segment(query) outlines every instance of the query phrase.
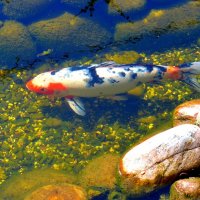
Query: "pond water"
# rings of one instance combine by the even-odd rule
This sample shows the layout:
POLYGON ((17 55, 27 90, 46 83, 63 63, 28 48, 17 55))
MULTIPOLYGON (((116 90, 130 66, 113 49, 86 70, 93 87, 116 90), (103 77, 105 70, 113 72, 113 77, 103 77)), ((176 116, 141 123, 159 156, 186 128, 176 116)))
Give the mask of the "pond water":
MULTIPOLYGON (((156 132, 172 127, 172 115, 174 108, 183 102, 200 97, 198 93, 194 92, 190 87, 179 81, 167 81, 155 84, 142 84, 135 89, 130 91, 128 101, 116 101, 100 98, 83 98, 87 114, 83 117, 75 114, 68 106, 63 98, 49 99, 45 96, 36 94, 26 89, 26 83, 38 74, 51 70, 74 66, 87 65, 109 61, 114 61, 121 64, 142 63, 147 64, 178 65, 189 62, 200 61, 200 1, 196 0, 138 0, 134 1, 122 0, 0 0, 0 7, 0 199, 18 200, 23 199, 36 189, 44 185, 67 182, 79 185, 86 189, 90 199, 137 199, 125 195, 116 177, 116 169, 119 159, 131 146, 156 132), (106 171, 103 166, 113 166, 111 171, 106 171), (91 170, 90 165, 100 169, 91 170), (102 156, 109 156, 99 161, 102 156), (56 181, 52 182, 48 176, 56 181), (92 184, 88 179, 93 180, 92 184), (115 164, 110 164, 111 160, 115 164)), ((139 199, 168 199, 169 187, 157 191, 139 199)))

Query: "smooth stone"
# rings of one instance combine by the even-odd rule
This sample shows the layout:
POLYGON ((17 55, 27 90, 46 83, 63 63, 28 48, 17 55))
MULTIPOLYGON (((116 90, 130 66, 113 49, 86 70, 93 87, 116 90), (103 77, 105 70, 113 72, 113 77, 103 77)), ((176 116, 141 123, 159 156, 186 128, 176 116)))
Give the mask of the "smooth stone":
POLYGON ((146 17, 133 23, 125 22, 117 24, 116 27, 115 35, 114 37, 116 41, 126 40, 130 39, 134 39, 138 40, 138 38, 142 38, 146 35, 150 34, 151 36, 154 32, 154 34, 158 34, 159 31, 161 35, 162 33, 163 35, 166 31, 168 32, 181 31, 186 30, 189 28, 199 25, 199 21, 198 19, 200 15, 200 2, 198 1, 190 1, 187 3, 179 6, 166 9, 152 9, 146 17))
POLYGON ((200 99, 196 99, 184 103, 180 105, 175 109, 173 117, 173 126, 176 126, 182 124, 193 124, 197 123, 200 119, 197 119, 197 117, 200 112, 200 99))
POLYGON ((24 200, 25 197, 27 197, 32 194, 33 191, 46 185, 63 185, 67 183, 72 184, 76 183, 77 179, 74 175, 75 174, 64 173, 57 170, 54 170, 46 168, 47 169, 40 169, 27 172, 25 172, 22 174, 15 175, 11 176, 9 180, 5 181, 1 186, 0 193, 0 199, 19 200, 24 200))
POLYGON ((106 188, 113 189, 115 186, 117 181, 116 177, 118 164, 119 162, 120 157, 118 155, 112 154, 106 154, 99 157, 95 158, 89 162, 87 166, 83 169, 79 176, 80 184, 81 185, 85 188, 96 187, 106 188))
POLYGON ((60 186, 54 185, 50 185, 44 186, 34 191, 32 194, 25 198, 25 200, 86 200, 86 193, 81 187, 74 185, 67 184, 67 185, 60 186))
POLYGON ((200 198, 200 178, 198 177, 191 177, 193 178, 186 179, 182 179, 177 181, 171 186, 170 193, 170 200, 199 200, 200 198))
POLYGON ((65 4, 66 6, 70 6, 68 5, 78 8, 79 9, 83 8, 82 9, 86 7, 88 4, 88 0, 61 0, 61 3, 65 4))
POLYGON ((171 183, 182 173, 187 172, 200 166, 200 129, 197 125, 185 124, 170 129, 155 135, 143 142, 135 146, 131 149, 123 156, 121 160, 119 169, 121 176, 121 182, 122 188, 129 193, 135 195, 141 195, 152 191, 160 187, 171 183))
POLYGON ((24 63, 25 62, 34 58, 36 52, 36 48, 34 43, 27 28, 22 24, 15 21, 6 21, 0 29, 0 69, 2 65, 4 69, 7 64, 10 68, 11 67, 15 66, 17 62, 19 62, 18 64, 24 63), (19 61, 17 61, 16 57, 17 59, 18 57, 19 61))
POLYGON ((52 5, 55 0, 12 0, 8 3, 5 1, 3 1, 4 6, 3 7, 3 11, 4 15, 11 19, 20 20, 29 19, 35 17, 41 13, 41 12, 45 12, 48 8, 48 6, 52 5))
POLYGON ((91 48, 100 46, 109 42, 110 38, 112 37, 110 33, 105 29, 98 24, 90 20, 79 17, 75 17, 71 14, 66 12, 65 13, 57 17, 50 19, 46 20, 42 20, 32 24, 28 27, 31 34, 35 39, 37 45, 41 47, 41 51, 44 51, 48 49, 53 49, 52 55, 61 55, 67 52, 77 52, 80 50, 90 50, 91 48))
POLYGON ((132 11, 138 10, 142 8, 143 8, 146 3, 146 0, 133 0, 135 1, 131 0, 112 0, 109 2, 109 6, 108 11, 110 14, 119 14, 119 10, 126 13, 132 11))

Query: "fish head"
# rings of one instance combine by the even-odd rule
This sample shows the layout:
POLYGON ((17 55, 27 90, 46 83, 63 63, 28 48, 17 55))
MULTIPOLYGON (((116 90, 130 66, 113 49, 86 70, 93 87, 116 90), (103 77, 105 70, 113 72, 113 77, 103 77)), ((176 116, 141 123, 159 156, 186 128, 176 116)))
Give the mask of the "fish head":
POLYGON ((50 72, 46 72, 38 75, 34 78, 26 83, 26 86, 29 90, 38 94, 52 96, 60 96, 60 93, 67 90, 67 88, 60 82, 56 81, 52 75, 52 71, 50 72))

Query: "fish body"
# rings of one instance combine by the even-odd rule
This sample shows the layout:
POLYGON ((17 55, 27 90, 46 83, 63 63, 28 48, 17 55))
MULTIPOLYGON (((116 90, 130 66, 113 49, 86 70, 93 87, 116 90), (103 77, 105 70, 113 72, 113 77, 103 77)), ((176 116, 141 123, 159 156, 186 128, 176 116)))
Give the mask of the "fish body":
POLYGON ((198 82, 190 77, 191 74, 200 74, 200 62, 198 62, 180 66, 181 67, 173 66, 151 65, 123 64, 123 65, 112 62, 107 62, 99 64, 95 64, 88 66, 81 66, 64 68, 60 70, 47 72, 40 74, 27 83, 26 85, 28 89, 37 93, 51 96, 60 97, 65 97, 69 104, 72 109, 77 113, 83 116, 85 112, 84 106, 78 98, 81 97, 103 97, 107 98, 120 99, 120 94, 126 93, 130 90, 142 83, 151 82, 157 82, 161 81, 165 79, 178 80, 184 81, 200 91, 199 87, 198 82), (84 112, 81 114, 76 110, 78 107, 84 112))

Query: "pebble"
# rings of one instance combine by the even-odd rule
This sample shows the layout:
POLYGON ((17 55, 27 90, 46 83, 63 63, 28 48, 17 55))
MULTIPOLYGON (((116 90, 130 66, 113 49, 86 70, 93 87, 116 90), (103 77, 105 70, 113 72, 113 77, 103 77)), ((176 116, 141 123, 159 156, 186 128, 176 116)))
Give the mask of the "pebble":
POLYGON ((180 105, 175 109, 173 117, 173 125, 176 126, 182 124, 200 124, 200 116, 198 115, 200 112, 200 99, 198 99, 194 100, 188 101, 180 105))
POLYGON ((200 198, 200 178, 198 177, 191 177, 193 178, 183 179, 179 180, 174 183, 171 187, 170 192, 170 200, 199 200, 200 198))
POLYGON ((86 194, 84 190, 80 187, 73 185, 67 184, 69 185, 58 186, 54 185, 50 185, 44 186, 34 191, 32 194, 25 198, 25 200, 86 200, 86 194))

